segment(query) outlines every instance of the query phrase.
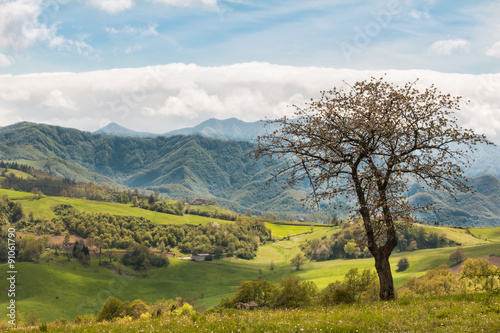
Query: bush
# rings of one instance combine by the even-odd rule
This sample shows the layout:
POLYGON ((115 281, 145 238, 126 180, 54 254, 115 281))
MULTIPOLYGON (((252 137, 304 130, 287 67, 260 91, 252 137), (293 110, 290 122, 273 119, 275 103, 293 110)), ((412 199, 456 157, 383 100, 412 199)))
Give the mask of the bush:
POLYGON ((450 272, 447 265, 443 264, 431 270, 427 271, 426 275, 421 279, 413 277, 404 282, 403 286, 399 291, 399 296, 402 298, 411 298, 419 296, 436 296, 454 294, 458 292, 460 288, 460 284, 457 276, 450 272))
POLYGON ((398 266, 397 272, 400 272, 404 271, 409 268, 410 264, 409 265, 409 261, 406 257, 402 257, 398 262, 397 266, 398 266))
POLYGON ((88 325, 96 322, 96 317, 92 314, 89 314, 85 315, 78 315, 74 320, 75 323, 78 324, 83 324, 88 325))
POLYGON ((346 285, 339 281, 330 284, 324 289, 319 293, 318 302, 323 306, 331 306, 342 303, 351 303, 355 301, 352 293, 348 290, 346 285))
POLYGON ((275 289, 273 297, 273 307, 290 308, 294 308, 312 305, 315 299, 317 292, 317 287, 312 281, 305 281, 301 282, 299 276, 291 275, 283 278, 280 282, 279 286, 275 289))
POLYGON ((146 303, 139 299, 137 299, 133 301, 125 308, 125 311, 126 315, 136 319, 140 318, 143 314, 149 314, 151 310, 149 306, 146 303))
POLYGON ((186 316, 190 317, 196 314, 197 313, 193 310, 193 306, 188 303, 184 303, 181 307, 172 311, 172 314, 176 316, 186 316))
POLYGON ((343 282, 337 281, 328 285, 319 295, 319 303, 322 305, 329 306, 341 303, 351 303, 356 301, 361 298, 367 300, 378 299, 379 284, 375 273, 368 269, 366 269, 359 273, 357 268, 353 268, 346 273, 343 282))
POLYGON ((114 297, 109 297, 105 302, 102 308, 99 312, 97 316, 97 321, 109 321, 115 318, 121 317, 123 315, 124 309, 123 304, 121 301, 114 297))

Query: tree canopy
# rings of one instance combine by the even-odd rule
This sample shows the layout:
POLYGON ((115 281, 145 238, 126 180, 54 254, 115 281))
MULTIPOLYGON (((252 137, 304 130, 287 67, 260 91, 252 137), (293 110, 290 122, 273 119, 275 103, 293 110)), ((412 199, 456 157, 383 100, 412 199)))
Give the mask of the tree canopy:
POLYGON ((416 81, 397 86, 382 79, 371 78, 351 85, 322 92, 318 100, 311 99, 304 107, 294 105, 295 115, 268 121, 277 129, 257 139, 258 144, 251 154, 255 158, 271 157, 283 160, 285 165, 272 174, 274 179, 285 178, 287 186, 294 186, 302 182, 309 183, 311 190, 305 200, 308 204, 317 204, 323 200, 331 202, 339 196, 347 196, 353 203, 351 211, 355 216, 361 216, 363 240, 373 256, 380 283, 380 297, 385 300, 394 298, 394 286, 388 258, 397 244, 396 229, 399 223, 411 222, 411 217, 415 212, 429 210, 430 205, 409 204, 407 183, 410 177, 433 190, 443 190, 452 193, 469 191, 463 171, 475 144, 489 142, 484 135, 478 135, 469 129, 462 129, 453 113, 460 110, 461 98, 441 93, 433 86, 419 90, 416 81))

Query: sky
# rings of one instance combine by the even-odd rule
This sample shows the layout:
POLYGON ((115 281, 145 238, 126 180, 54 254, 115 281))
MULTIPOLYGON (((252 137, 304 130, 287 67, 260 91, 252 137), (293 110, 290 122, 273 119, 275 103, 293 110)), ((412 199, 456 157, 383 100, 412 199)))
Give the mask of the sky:
POLYGON ((289 105, 302 103, 333 87, 386 74, 387 79, 397 84, 419 79, 418 85, 423 88, 434 83, 441 91, 470 100, 459 115, 460 123, 499 142, 500 135, 500 0, 463 1, 459 0, 352 0, 102 0, 0 0, 0 127, 23 121, 39 122, 94 131, 111 122, 139 131, 163 133, 174 129, 193 126, 209 118, 224 119, 234 117, 247 121, 278 117, 293 112, 289 105))

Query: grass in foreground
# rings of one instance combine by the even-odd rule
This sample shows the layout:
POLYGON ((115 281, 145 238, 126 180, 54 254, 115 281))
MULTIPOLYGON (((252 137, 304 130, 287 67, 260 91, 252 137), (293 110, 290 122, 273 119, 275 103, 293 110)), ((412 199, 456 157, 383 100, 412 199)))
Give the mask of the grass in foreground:
MULTIPOLYGON (((284 310, 271 310, 263 309, 251 311, 235 310, 207 313, 198 313, 187 316, 167 316, 156 318, 145 318, 138 321, 123 319, 113 322, 96 323, 89 325, 69 325, 56 327, 48 326, 48 332, 216 332, 497 332, 500 325, 500 296, 496 294, 472 294, 470 295, 448 296, 436 298, 426 298, 362 304, 341 305, 330 308, 320 308, 284 310)), ((35 332, 39 330, 30 329, 26 332, 35 332)))

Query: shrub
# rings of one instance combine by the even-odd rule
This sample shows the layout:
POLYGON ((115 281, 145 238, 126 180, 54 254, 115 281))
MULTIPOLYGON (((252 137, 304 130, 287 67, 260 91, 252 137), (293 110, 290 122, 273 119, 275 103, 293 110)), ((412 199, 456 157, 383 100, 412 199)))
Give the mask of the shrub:
POLYGON ((447 265, 443 264, 431 270, 427 271, 426 275, 421 279, 413 277, 404 282, 403 286, 398 293, 401 298, 410 298, 418 296, 436 296, 453 294, 460 290, 460 284, 456 275, 450 272, 447 265))
POLYGON ((96 317, 92 314, 88 314, 86 315, 77 315, 79 316, 75 317, 74 322, 77 324, 83 324, 88 325, 96 322, 96 317))
POLYGON ((355 301, 355 300, 352 294, 347 288, 345 284, 339 281, 334 282, 330 284, 324 289, 319 293, 318 302, 323 306, 331 306, 342 303, 351 303, 355 301))
POLYGON ((275 289, 273 297, 273 307, 294 308, 311 305, 313 302, 317 293, 317 287, 312 281, 305 281, 301 282, 299 276, 291 275, 283 278, 280 282, 279 286, 275 289))
POLYGON ((409 261, 406 257, 402 257, 398 262, 397 266, 398 266, 397 272, 400 272, 404 271, 409 268, 410 264, 409 265, 409 261))
POLYGON ((133 301, 125 308, 126 315, 136 319, 140 318, 143 314, 148 314, 151 310, 149 306, 146 303, 139 299, 137 299, 133 301))
POLYGON ((188 303, 184 303, 181 307, 172 311, 172 314, 176 316, 188 316, 190 317, 196 314, 197 313, 193 310, 193 306, 188 303))
POLYGON ((379 284, 375 273, 368 269, 363 270, 360 274, 357 268, 353 268, 348 271, 345 276, 343 282, 337 281, 328 285, 319 295, 319 303, 322 305, 329 306, 341 303, 351 303, 356 301, 361 298, 371 300, 374 298, 378 300, 379 284))
POLYGON ((123 314, 124 306, 123 308, 123 303, 121 301, 114 297, 109 297, 105 302, 102 308, 99 312, 97 316, 97 321, 109 321, 115 318, 121 317, 123 314))

